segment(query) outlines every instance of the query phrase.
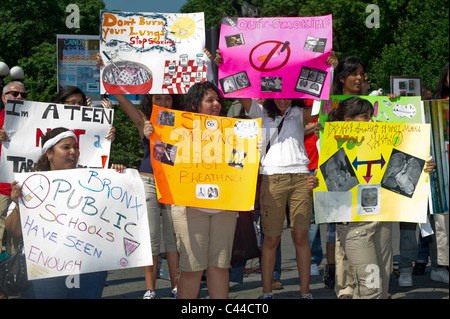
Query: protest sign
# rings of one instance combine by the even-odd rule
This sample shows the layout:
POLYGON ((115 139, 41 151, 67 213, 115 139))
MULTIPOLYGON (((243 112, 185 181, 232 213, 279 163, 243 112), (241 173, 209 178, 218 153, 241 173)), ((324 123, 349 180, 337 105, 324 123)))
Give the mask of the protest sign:
POLYGON ((423 172, 424 165, 430 154, 430 124, 402 123, 360 122, 326 122, 322 139, 317 176, 319 180, 319 185, 314 192, 314 200, 316 219, 317 223, 366 221, 397 221, 421 223, 426 222, 429 187, 428 174, 423 172))
MULTIPOLYGON (((374 109, 372 120, 378 122, 401 123, 425 123, 423 105, 420 97, 398 97, 395 102, 390 100, 388 96, 359 96, 359 97, 368 101, 371 103, 374 109)), ((330 112, 334 109, 338 107, 340 102, 346 99, 355 96, 337 95, 331 95, 327 100, 315 100, 313 107, 312 114, 319 114, 318 122, 324 127, 330 112)), ((319 142, 321 145, 322 141, 323 129, 319 132, 320 138, 319 142)))
POLYGON ((101 71, 101 93, 120 94, 184 94, 194 83, 206 81, 206 63, 208 59, 204 53, 205 39, 204 14, 200 13, 185 14, 121 12, 101 11, 101 25, 100 50, 105 66, 101 71))
POLYGON ((64 127, 73 131, 77 135, 80 154, 78 163, 80 167, 93 167, 102 168, 108 166, 111 141, 105 138, 113 124, 114 110, 101 108, 76 106, 28 101, 9 100, 5 107, 5 118, 4 129, 10 140, 1 144, 2 149, 0 163, 0 182, 11 183, 14 179, 14 173, 34 171, 34 165, 42 154, 41 138, 47 131, 59 127, 64 127))
MULTIPOLYGON (((388 96, 358 96, 361 98, 369 101, 374 106, 374 114, 372 118, 375 121, 379 122, 402 123, 424 123, 424 114, 422 102, 420 96, 408 97, 399 97, 394 101, 390 100, 388 96)), ((314 102, 316 103, 320 103, 319 120, 323 127, 328 118, 328 115, 333 109, 337 108, 340 102, 353 96, 339 95, 331 95, 328 99, 314 102)))
POLYGON ((225 97, 270 98, 314 98, 327 99, 330 91, 331 66, 327 65, 326 61, 332 48, 332 15, 317 17, 238 18, 223 16, 220 33, 219 46, 223 60, 219 67, 219 82, 225 97))
POLYGON ((144 187, 137 171, 133 169, 126 169, 123 174, 110 169, 75 169, 42 172, 20 173, 15 175, 24 196, 19 201, 24 248, 27 264, 28 276, 29 280, 99 271, 152 265, 152 256, 144 187))
POLYGON ((247 211, 254 209, 259 162, 259 154, 257 150, 257 141, 261 135, 261 119, 241 119, 221 117, 181 111, 177 111, 154 106, 151 118, 154 128, 150 141, 152 161, 157 188, 160 196, 159 201, 167 204, 224 210, 247 211))
POLYGON ((426 121, 427 123, 431 123, 432 130, 431 135, 431 153, 436 163, 436 168, 430 173, 431 193, 430 213, 436 214, 443 213, 449 214, 449 124, 449 100, 431 100, 429 101, 424 101, 424 106, 426 121))
POLYGON ((80 88, 87 96, 96 101, 100 101, 100 71, 96 64, 96 56, 99 51, 99 36, 87 35, 66 35, 58 34, 57 37, 58 66, 57 73, 58 88, 68 86, 75 86, 80 88))

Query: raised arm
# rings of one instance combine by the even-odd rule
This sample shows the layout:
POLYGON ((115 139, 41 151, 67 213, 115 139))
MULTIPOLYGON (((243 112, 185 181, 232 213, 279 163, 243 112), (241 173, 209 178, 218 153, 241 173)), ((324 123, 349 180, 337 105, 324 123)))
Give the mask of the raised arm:
POLYGON ((144 127, 146 123, 150 119, 145 119, 144 115, 126 96, 122 94, 113 94, 114 98, 119 102, 119 104, 135 125, 137 128, 142 139, 144 135, 145 137, 144 131, 144 127))

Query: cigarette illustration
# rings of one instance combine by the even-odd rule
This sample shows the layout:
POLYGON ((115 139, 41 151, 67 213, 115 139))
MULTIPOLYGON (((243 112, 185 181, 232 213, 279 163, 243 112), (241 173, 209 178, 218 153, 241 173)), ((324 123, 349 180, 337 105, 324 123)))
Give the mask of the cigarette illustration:
POLYGON ((167 152, 165 147, 163 147, 164 152, 167 159, 167 160, 171 161, 171 159, 167 152))
POLYGON ((24 196, 23 196, 26 201, 28 202, 33 198, 32 194, 36 195, 35 196, 40 193, 43 189, 44 188, 40 185, 37 186, 37 187, 30 192, 30 194, 28 194, 24 196))

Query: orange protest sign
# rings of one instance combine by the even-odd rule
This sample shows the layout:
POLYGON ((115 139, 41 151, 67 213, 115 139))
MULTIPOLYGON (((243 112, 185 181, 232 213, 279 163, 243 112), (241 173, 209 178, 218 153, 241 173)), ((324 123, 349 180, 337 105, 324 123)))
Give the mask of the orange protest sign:
POLYGON ((212 209, 247 211, 254 209, 259 162, 259 153, 257 149, 257 142, 261 134, 261 119, 240 119, 223 117, 173 110, 154 105, 151 120, 155 130, 150 139, 152 162, 159 199, 161 203, 212 209))

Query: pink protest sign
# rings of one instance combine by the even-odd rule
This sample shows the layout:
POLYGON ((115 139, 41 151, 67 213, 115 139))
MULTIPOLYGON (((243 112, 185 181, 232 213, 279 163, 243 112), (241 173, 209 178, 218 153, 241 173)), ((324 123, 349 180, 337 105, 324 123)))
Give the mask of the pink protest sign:
POLYGON ((268 98, 305 98, 328 99, 330 88, 330 72, 331 66, 327 65, 326 61, 332 48, 332 15, 316 17, 287 17, 265 18, 235 18, 224 16, 222 20, 219 43, 219 47, 223 60, 219 67, 219 77, 220 87, 225 97, 268 98))

